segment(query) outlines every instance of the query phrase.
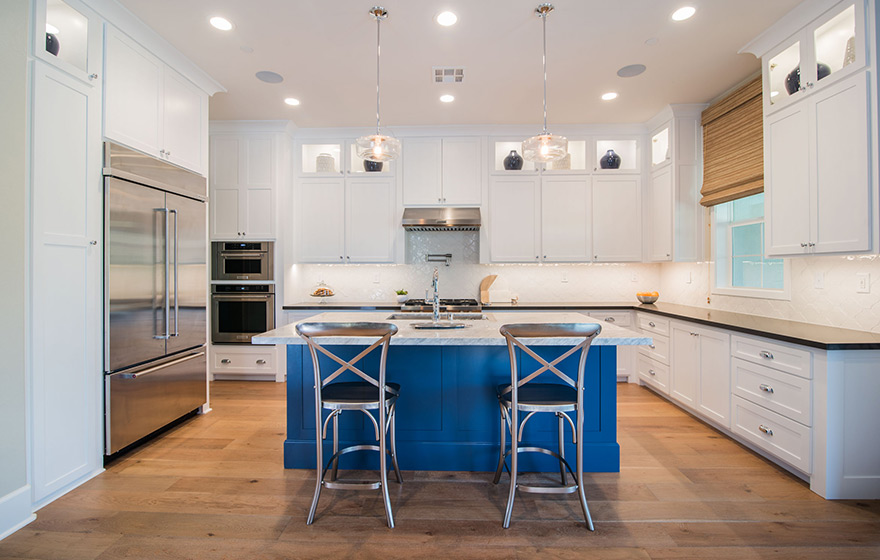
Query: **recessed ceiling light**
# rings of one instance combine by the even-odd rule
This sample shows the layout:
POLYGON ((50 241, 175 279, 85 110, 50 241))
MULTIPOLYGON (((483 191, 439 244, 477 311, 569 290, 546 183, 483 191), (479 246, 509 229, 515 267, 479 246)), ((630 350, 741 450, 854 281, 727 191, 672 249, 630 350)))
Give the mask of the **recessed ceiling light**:
POLYGON ((249 54, 254 52, 254 50, 252 47, 246 46, 241 46, 240 49, 242 52, 247 53, 249 54))
POLYGON ((282 82, 284 78, 280 74, 270 71, 258 71, 255 75, 258 79, 264 82, 273 84, 282 82))
POLYGON ((696 11, 694 7, 689 6, 685 6, 675 11, 672 15, 672 19, 675 21, 682 21, 688 19, 694 15, 696 11))
POLYGON ((292 98, 285 98, 284 101, 287 104, 292 106, 296 106, 300 105, 300 101, 298 99, 294 98, 290 97, 292 98))
POLYGON ((637 76, 641 74, 646 71, 646 66, 642 64, 631 64, 633 65, 628 65, 621 68, 616 72, 619 77, 628 78, 637 76))
POLYGON ((439 25, 444 26, 450 26, 454 25, 457 21, 457 16, 455 13, 448 11, 444 11, 436 16, 435 20, 439 25))
POLYGON ((212 26, 220 30, 227 31, 232 30, 233 26, 231 22, 224 18, 219 16, 211 17, 209 21, 212 26))
POLYGON ((46 32, 48 33, 57 34, 59 33, 59 29, 51 24, 47 23, 46 26, 46 32))
POLYGON ((453 101, 454 101, 455 97, 453 95, 445 94, 440 97, 440 101, 445 103, 449 103, 453 101))
POLYGON ((650 46, 654 46, 658 44, 659 42, 659 38, 655 37, 651 37, 645 41, 645 45, 650 46))
POLYGON ((606 92, 608 93, 604 93, 601 97, 602 100, 608 101, 616 99, 618 97, 618 93, 614 92, 606 92))

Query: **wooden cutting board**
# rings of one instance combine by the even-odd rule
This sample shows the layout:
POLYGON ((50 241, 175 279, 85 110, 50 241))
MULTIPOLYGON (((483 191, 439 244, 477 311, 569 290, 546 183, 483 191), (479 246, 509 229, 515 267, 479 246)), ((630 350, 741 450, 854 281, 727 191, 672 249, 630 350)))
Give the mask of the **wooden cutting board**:
POLYGON ((490 300, 489 289, 496 279, 498 275, 489 275, 482 280, 480 284, 480 298, 481 304, 489 304, 490 300))

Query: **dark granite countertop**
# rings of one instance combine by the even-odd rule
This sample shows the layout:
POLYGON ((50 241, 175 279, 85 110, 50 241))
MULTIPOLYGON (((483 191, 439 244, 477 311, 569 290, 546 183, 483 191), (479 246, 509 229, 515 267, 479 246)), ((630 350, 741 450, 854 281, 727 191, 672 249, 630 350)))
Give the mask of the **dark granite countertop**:
MULTIPOLYGON (((560 311, 606 309, 637 310, 677 319, 686 320, 705 325, 723 328, 733 331, 828 350, 880 350, 880 333, 839 328, 712 309, 659 302, 655 304, 640 304, 632 302, 525 302, 516 304, 505 303, 483 306, 483 312, 511 310, 560 311)), ((390 302, 357 302, 335 303, 328 302, 324 304, 301 304, 284 306, 284 310, 321 311, 344 310, 396 310, 401 306, 390 302)))

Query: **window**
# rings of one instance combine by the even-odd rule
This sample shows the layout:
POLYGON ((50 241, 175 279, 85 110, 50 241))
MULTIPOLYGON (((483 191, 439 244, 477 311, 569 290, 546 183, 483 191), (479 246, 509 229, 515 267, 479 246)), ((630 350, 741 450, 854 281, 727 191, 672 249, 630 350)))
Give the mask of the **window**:
POLYGON ((713 293, 775 299, 790 299, 789 277, 786 260, 775 258, 769 258, 764 255, 764 195, 762 193, 733 201, 713 206, 714 220, 715 286, 713 293))

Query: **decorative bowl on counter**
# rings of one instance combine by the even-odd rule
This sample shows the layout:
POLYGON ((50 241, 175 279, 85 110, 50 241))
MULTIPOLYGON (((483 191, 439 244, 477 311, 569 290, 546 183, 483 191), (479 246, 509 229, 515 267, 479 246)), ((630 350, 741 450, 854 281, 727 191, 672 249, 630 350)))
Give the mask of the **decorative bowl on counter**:
POLYGON ((656 302, 659 298, 659 292, 640 292, 635 295, 639 301, 644 304, 652 304, 656 302))

